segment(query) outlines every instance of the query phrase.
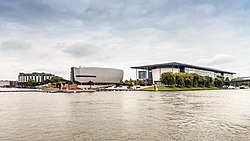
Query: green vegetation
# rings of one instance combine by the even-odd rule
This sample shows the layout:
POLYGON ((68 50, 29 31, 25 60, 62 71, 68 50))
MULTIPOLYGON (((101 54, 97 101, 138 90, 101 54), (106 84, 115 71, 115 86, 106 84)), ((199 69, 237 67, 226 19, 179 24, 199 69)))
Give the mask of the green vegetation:
POLYGON ((240 82, 236 83, 233 83, 233 86, 238 87, 242 86, 242 85, 250 87, 250 82, 240 82))
POLYGON ((32 79, 29 79, 27 85, 28 88, 34 88, 39 84, 32 79))
POLYGON ((67 80, 62 78, 63 77, 56 76, 54 76, 50 79, 45 80, 44 84, 53 83, 64 83, 71 82, 67 80))
POLYGON ((167 85, 165 86, 174 87, 188 87, 186 88, 196 87, 194 88, 201 87, 199 88, 208 87, 206 88, 215 87, 222 88, 224 85, 224 78, 222 77, 218 77, 214 79, 214 78, 207 76, 202 76, 198 74, 192 73, 180 73, 164 72, 166 73, 162 73, 160 81, 162 82, 160 83, 167 85))
MULTIPOLYGON (((72 82, 62 78, 63 77, 55 76, 54 76, 50 79, 48 79, 43 82, 35 82, 35 80, 31 79, 28 80, 27 84, 27 88, 34 88, 38 87, 42 85, 46 85, 44 84, 50 85, 52 83, 72 83, 72 82)), ((75 82, 78 83, 80 82, 75 82)))
POLYGON ((174 74, 171 72, 165 72, 167 73, 162 73, 160 81, 164 84, 168 85, 169 86, 175 85, 176 83, 176 79, 175 74, 174 74))
MULTIPOLYGON (((170 86, 157 86, 159 92, 160 91, 185 91, 200 90, 218 90, 221 88, 215 87, 209 87, 211 88, 205 87, 186 87, 170 86)), ((144 89, 142 90, 149 91, 155 91, 154 87, 152 87, 154 86, 150 87, 144 89)))
POLYGON ((121 81, 120 84, 121 85, 133 86, 134 85, 146 86, 147 85, 147 81, 145 80, 138 80, 140 79, 134 80, 130 79, 130 80, 121 81))
MULTIPOLYGON (((167 85, 165 86, 159 86, 157 87, 159 91, 180 91, 199 90, 214 90, 221 89, 224 85, 224 78, 222 77, 213 78, 208 76, 202 76, 198 74, 192 73, 178 73, 166 72, 161 75, 161 80, 160 78, 161 83, 167 85)), ((143 90, 153 91, 156 89, 153 87, 148 87, 150 88, 146 88, 143 90)))

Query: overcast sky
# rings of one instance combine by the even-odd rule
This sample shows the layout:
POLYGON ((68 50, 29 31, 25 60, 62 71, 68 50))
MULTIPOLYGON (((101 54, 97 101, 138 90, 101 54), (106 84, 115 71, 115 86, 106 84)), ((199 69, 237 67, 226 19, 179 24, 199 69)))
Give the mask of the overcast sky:
POLYGON ((240 76, 250 76, 250 0, 156 0, 0 0, 0 79, 16 80, 19 72, 49 72, 63 77, 69 79, 70 67, 76 66, 97 67, 110 67, 123 69, 125 73, 125 79, 131 78, 135 78, 135 71, 129 68, 133 66, 157 63, 178 62, 215 68, 223 70, 236 72, 240 76))

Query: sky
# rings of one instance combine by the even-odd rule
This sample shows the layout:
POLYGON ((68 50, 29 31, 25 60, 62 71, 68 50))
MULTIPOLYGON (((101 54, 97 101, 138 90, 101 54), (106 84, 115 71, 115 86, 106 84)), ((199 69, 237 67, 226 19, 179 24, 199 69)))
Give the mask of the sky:
POLYGON ((237 73, 237 76, 250 76, 250 0, 147 0, 0 0, 0 80, 17 80, 18 72, 44 72, 53 73, 68 79, 70 78, 70 67, 76 67, 80 66, 91 67, 99 67, 116 68, 124 70, 124 79, 135 78, 135 71, 129 68, 133 66, 172 62, 177 62, 214 68, 237 73))

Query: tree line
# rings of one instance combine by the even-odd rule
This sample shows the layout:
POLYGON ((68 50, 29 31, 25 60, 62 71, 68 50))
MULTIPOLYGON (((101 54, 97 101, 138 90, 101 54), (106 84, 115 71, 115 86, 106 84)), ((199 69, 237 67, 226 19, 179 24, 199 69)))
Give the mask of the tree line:
POLYGON ((213 87, 211 86, 219 87, 219 88, 223 87, 225 83, 224 82, 224 78, 222 77, 213 78, 208 76, 202 76, 198 74, 194 73, 180 73, 164 72, 166 73, 162 73, 160 81, 164 84, 168 86, 188 87, 213 87))
POLYGON ((238 87, 242 86, 242 85, 250 87, 250 82, 236 82, 238 83, 233 83, 233 86, 238 87))
POLYGON ((36 82, 35 80, 31 79, 28 80, 27 85, 29 87, 33 87, 46 84, 53 83, 73 83, 71 81, 64 79, 61 77, 57 76, 53 76, 53 77, 50 78, 52 79, 47 79, 43 82, 36 82))
POLYGON ((131 78, 128 80, 122 81, 121 80, 120 85, 125 85, 130 86, 137 85, 144 86, 148 85, 148 84, 147 80, 142 80, 136 79, 138 80, 132 80, 131 78))

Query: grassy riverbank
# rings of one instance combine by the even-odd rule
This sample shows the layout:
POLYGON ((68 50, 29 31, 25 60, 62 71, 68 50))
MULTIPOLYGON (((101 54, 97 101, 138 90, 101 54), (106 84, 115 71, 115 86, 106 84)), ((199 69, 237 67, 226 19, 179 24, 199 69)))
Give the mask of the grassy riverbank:
MULTIPOLYGON (((219 90, 222 88, 214 87, 175 87, 161 86, 157 86, 159 92, 160 91, 187 91, 202 90, 219 90)), ((141 90, 148 91, 155 91, 154 87, 152 87, 154 86, 143 89, 141 90)))

